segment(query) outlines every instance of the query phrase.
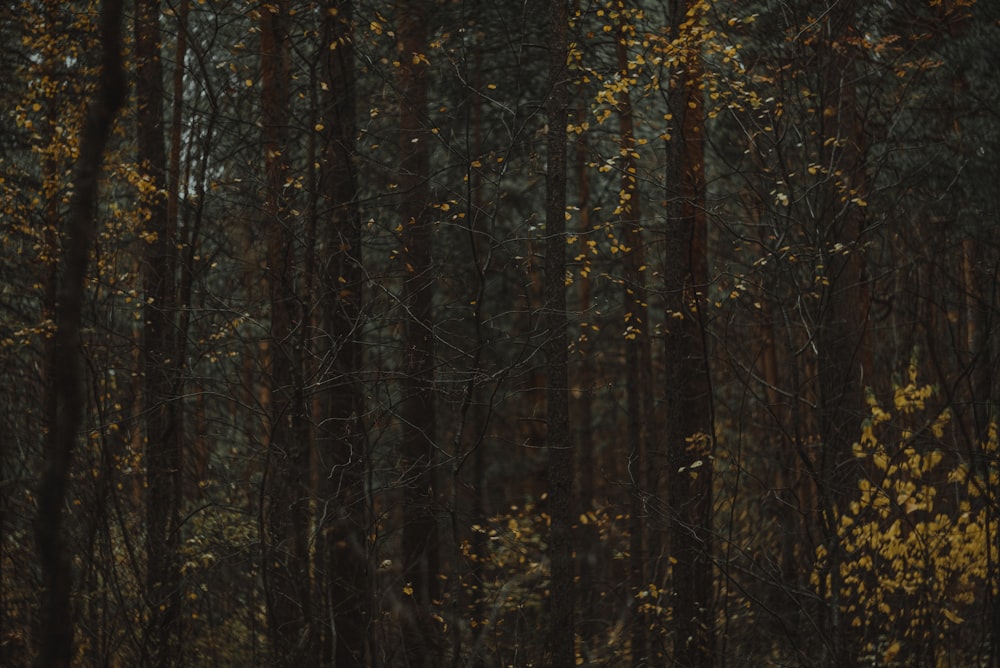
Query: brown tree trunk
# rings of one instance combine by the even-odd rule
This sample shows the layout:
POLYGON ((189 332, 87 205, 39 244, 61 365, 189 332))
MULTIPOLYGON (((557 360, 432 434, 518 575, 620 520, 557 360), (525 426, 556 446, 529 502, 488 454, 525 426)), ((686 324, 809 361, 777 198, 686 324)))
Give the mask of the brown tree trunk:
POLYGON ((288 169, 287 127, 289 111, 290 56, 286 21, 290 11, 286 0, 260 7, 260 37, 262 132, 266 185, 263 226, 266 248, 266 272, 270 305, 269 362, 266 369, 270 387, 269 438, 265 481, 263 557, 269 631, 274 661, 281 665, 298 666, 318 661, 318 632, 315 627, 308 545, 310 501, 308 437, 303 433, 305 423, 296 328, 298 303, 295 285, 294 217, 285 198, 288 169))
POLYGON ((825 255, 826 280, 817 317, 816 345, 818 417, 822 449, 818 466, 818 485, 831 586, 828 593, 829 665, 851 666, 858 649, 848 642, 848 627, 841 614, 840 575, 841 552, 838 530, 841 513, 854 493, 862 469, 852 451, 866 414, 863 379, 873 377, 872 342, 869 321, 870 299, 864 274, 863 230, 865 209, 857 203, 868 196, 864 160, 864 134, 858 111, 856 84, 857 70, 853 51, 845 46, 852 37, 855 2, 839 3, 827 19, 826 38, 819 73, 821 114, 819 136, 825 138, 820 164, 837 164, 839 179, 828 187, 817 216, 816 237, 825 255))
MULTIPOLYGON (((649 576, 649 538, 646 525, 645 496, 653 489, 647 460, 649 431, 653 417, 651 375, 652 367, 645 271, 645 249, 643 240, 637 169, 638 161, 631 96, 626 88, 618 94, 618 107, 620 122, 620 142, 619 147, 621 178, 618 211, 621 223, 621 246, 623 250, 623 289, 625 338, 625 381, 627 414, 628 482, 631 492, 630 515, 630 547, 631 569, 630 595, 634 597, 652 581, 649 576)), ((650 622, 641 610, 636 610, 631 627, 633 666, 645 665, 651 660, 647 630, 650 622)), ((628 18, 623 18, 616 39, 617 67, 622 76, 628 76, 629 42, 632 37, 632 27, 628 18)))
POLYGON ((426 126, 427 100, 427 64, 426 5, 423 0, 400 0, 399 5, 399 89, 400 99, 399 170, 398 185, 402 194, 399 206, 404 265, 403 301, 406 312, 404 319, 404 361, 401 460, 404 478, 403 573, 411 594, 406 596, 408 615, 404 629, 405 650, 411 666, 422 668, 438 665, 437 631, 430 616, 432 603, 440 598, 439 573, 439 540, 435 498, 436 420, 434 393, 434 359, 433 304, 435 284, 431 255, 431 226, 430 191, 428 186, 430 133, 426 126))
MULTIPOLYGON (((180 263, 177 279, 177 304, 176 349, 179 364, 186 364, 187 343, 191 314, 191 298, 200 233, 204 209, 204 159, 200 176, 196 181, 197 193, 194 198, 194 213, 181 214, 182 193, 190 182, 191 160, 182 166, 182 152, 185 142, 183 131, 188 26, 191 0, 180 0, 174 12, 176 37, 174 56, 167 181, 167 226, 174 231, 180 263)), ((181 484, 181 504, 188 498, 202 497, 209 455, 204 420, 204 393, 195 388, 192 394, 196 403, 194 428, 190 438, 185 434, 183 410, 178 419, 178 439, 180 443, 180 456, 184 466, 181 484)), ((209 121, 203 142, 206 147, 211 144, 213 120, 209 121)), ((183 375, 179 374, 177 381, 178 396, 186 394, 183 375)))
POLYGON ((72 195, 67 215, 65 244, 54 315, 56 327, 51 348, 50 373, 52 398, 46 404, 50 409, 45 468, 40 481, 35 529, 43 588, 39 613, 42 620, 36 665, 43 668, 70 667, 74 654, 74 618, 71 601, 72 569, 63 532, 63 510, 74 449, 84 410, 80 348, 80 332, 88 259, 97 231, 97 219, 94 211, 98 193, 98 178, 106 145, 111 135, 115 116, 126 97, 126 83, 122 60, 122 3, 117 0, 106 0, 101 8, 100 23, 102 45, 100 81, 91 101, 81 134, 72 195))
MULTIPOLYGON (((147 205, 148 217, 146 230, 152 237, 142 267, 145 297, 142 354, 145 437, 147 539, 146 543, 148 600, 150 605, 150 620, 143 652, 149 665, 168 666, 176 662, 181 641, 180 628, 179 514, 181 497, 181 455, 179 385, 181 363, 177 349, 175 276, 176 268, 176 230, 168 214, 168 201, 157 193, 147 205)), ((157 190, 167 189, 167 161, 164 136, 163 72, 160 55, 159 0, 138 0, 135 23, 137 127, 138 161, 157 190)))
POLYGON ((318 242, 324 251, 319 270, 320 294, 320 387, 316 456, 319 500, 325 509, 325 522, 318 528, 322 537, 317 595, 325 596, 324 607, 333 628, 325 628, 322 664, 345 668, 365 666, 371 609, 368 581, 368 509, 364 475, 369 462, 363 421, 364 399, 361 387, 362 348, 360 338, 363 275, 361 248, 361 223, 355 169, 355 85, 352 25, 354 4, 349 0, 327 1, 321 26, 322 88, 320 118, 322 144, 318 242))
MULTIPOLYGON (((594 406, 595 368, 591 333, 583 326, 575 343, 577 352, 575 370, 572 434, 577 455, 576 481, 582 512, 587 512, 605 504, 598 501, 595 474, 594 406)), ((597 522, 586 522, 578 528, 578 607, 580 614, 580 634, 585 638, 596 638, 604 627, 607 614, 613 614, 601 603, 602 593, 596 583, 605 564, 597 522)), ((578 133, 574 148, 574 169, 577 180, 576 205, 579 217, 577 232, 581 240, 590 240, 594 234, 591 224, 591 200, 587 133, 578 133)), ((577 261, 584 261, 575 280, 578 291, 578 310, 588 324, 593 316, 593 286, 588 264, 590 260, 590 247, 581 245, 577 261)), ((590 114, 585 87, 581 82, 577 89, 576 125, 581 126, 590 114)), ((579 10, 579 0, 575 0, 574 11, 579 10)))
MULTIPOLYGON (((704 148, 704 117, 701 54, 695 51, 688 54, 687 68, 671 77, 669 99, 674 124, 667 150, 667 209, 664 281, 666 313, 665 362, 666 383, 665 392, 668 537, 673 566, 671 587, 674 624, 674 660, 679 666, 706 667, 713 665, 714 651, 713 571, 711 530, 714 435, 705 325, 706 292, 708 288, 705 199, 704 148)), ((677 30, 694 3, 686 0, 671 3, 672 26, 677 30)))
POLYGON ((548 505, 551 522, 548 550, 550 559, 551 579, 548 607, 549 623, 546 664, 555 668, 575 667, 575 596, 572 525, 574 520, 572 498, 573 491, 574 455, 569 431, 566 289, 566 219, 568 87, 566 69, 568 20, 566 0, 540 4, 546 7, 549 20, 549 89, 545 107, 548 122, 545 215, 543 331, 545 336, 544 348, 547 370, 546 439, 548 486, 548 505))

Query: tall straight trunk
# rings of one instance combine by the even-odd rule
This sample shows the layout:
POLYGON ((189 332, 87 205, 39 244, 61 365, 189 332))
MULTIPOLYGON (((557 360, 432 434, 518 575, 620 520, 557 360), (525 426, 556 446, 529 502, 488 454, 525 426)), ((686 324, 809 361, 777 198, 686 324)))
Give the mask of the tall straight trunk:
POLYGON ((426 7, 424 0, 400 0, 398 37, 399 79, 399 188, 401 195, 398 210, 402 233, 404 267, 403 302, 405 306, 404 341, 401 463, 404 477, 403 573, 411 594, 406 597, 408 614, 404 630, 405 648, 411 667, 438 666, 438 650, 431 612, 432 601, 440 598, 439 573, 439 542, 435 503, 435 458, 436 417, 434 394, 434 338, 433 305, 435 285, 431 254, 431 210, 429 206, 429 151, 431 134, 426 126, 428 73, 425 53, 427 48, 426 7))
MULTIPOLYGON (((645 519, 645 497, 652 489, 647 458, 650 423, 653 418, 651 376, 652 367, 645 271, 645 250, 642 231, 637 168, 638 155, 635 138, 635 124, 629 91, 625 89, 618 94, 620 129, 619 153, 621 174, 619 211, 623 252, 623 292, 625 336, 625 372, 629 485, 631 490, 630 519, 630 594, 634 597, 651 582, 647 561, 649 557, 649 541, 645 519)), ((633 666, 644 665, 650 661, 647 629, 650 623, 638 608, 633 617, 631 628, 633 666)), ((628 77, 628 44, 632 33, 627 18, 623 17, 616 40, 616 55, 618 71, 628 77)))
MULTIPOLYGON (((820 136, 839 140, 825 142, 823 159, 838 165, 839 182, 830 186, 817 219, 820 242, 825 245, 827 284, 820 307, 817 341, 818 393, 821 433, 824 443, 824 460, 822 469, 826 493, 835 504, 854 492, 858 469, 848 465, 856 460, 851 451, 852 443, 857 439, 865 412, 863 378, 872 372, 872 344, 868 321, 870 300, 864 276, 864 257, 861 247, 865 210, 847 200, 865 198, 867 187, 863 150, 864 139, 857 108, 856 69, 851 53, 830 46, 831 56, 820 76, 823 87, 820 92, 824 113, 820 136), (830 251, 839 247, 846 247, 850 252, 830 251)), ((831 41, 838 44, 848 36, 855 3, 846 1, 831 18, 831 41)))
POLYGON ((566 219, 568 87, 566 70, 568 21, 567 0, 555 0, 541 5, 548 9, 549 61, 548 95, 545 106, 548 128, 546 139, 547 151, 545 217, 543 329, 545 335, 544 350, 547 369, 546 438, 549 515, 551 519, 549 550, 551 580, 548 607, 548 665, 558 668, 575 667, 575 594, 572 525, 574 520, 572 498, 573 491, 574 457, 569 431, 566 287, 566 219))
POLYGON ((38 510, 35 522, 35 534, 43 586, 39 613, 42 620, 36 666, 47 668, 69 667, 74 657, 74 619, 71 600, 73 583, 72 568, 63 531, 63 514, 73 453, 84 410, 80 348, 80 334, 88 259, 97 231, 96 207, 99 174, 106 146, 111 135, 115 116, 126 97, 126 83, 122 60, 122 3, 118 0, 106 0, 101 7, 100 24, 102 49, 100 80, 91 100, 80 137, 79 155, 75 169, 73 194, 67 211, 65 244, 57 286, 54 316, 56 328, 53 336, 49 374, 52 397, 45 403, 50 409, 45 464, 38 492, 38 510))
MULTIPOLYGON (((576 357, 574 389, 575 400, 572 405, 574 446, 578 454, 576 478, 578 497, 582 503, 581 512, 589 511, 597 506, 595 479, 594 405, 595 367, 592 355, 593 347, 589 331, 581 331, 576 343, 578 353, 576 357)), ((605 609, 600 605, 601 593, 595 583, 602 574, 598 571, 604 564, 601 558, 599 528, 596 523, 588 522, 578 527, 579 571, 578 604, 581 620, 579 632, 583 637, 596 637, 603 627, 605 609)), ((576 204, 579 217, 577 231, 580 239, 590 239, 595 232, 591 227, 591 201, 587 133, 579 133, 576 139, 573 154, 574 169, 577 181, 576 204)), ((589 270, 581 270, 575 282, 578 288, 578 311, 589 321, 593 305, 593 287, 589 270)), ((581 82, 577 90, 576 125, 583 125, 590 112, 584 86, 581 82)), ((579 10, 579 0, 574 1, 574 12, 579 10)), ((580 254, 590 253, 587 248, 581 249, 580 254)), ((581 259, 590 260, 585 254, 581 259)))
POLYGON ((286 22, 290 11, 286 0, 260 7, 261 124, 266 188, 263 214, 270 321, 267 373, 270 392, 269 435, 264 504, 263 572, 265 580, 269 633, 274 660, 287 667, 316 662, 318 654, 318 634, 312 608, 308 545, 310 500, 308 439, 303 436, 304 412, 295 326, 298 305, 295 284, 294 218, 284 197, 288 168, 287 128, 289 111, 290 54, 286 22))
MULTIPOLYGON (((43 224, 42 242, 44 246, 44 255, 50 260, 42 264, 36 277, 44 286, 44 300, 40 317, 56 322, 56 307, 58 300, 60 262, 60 231, 63 225, 59 198, 50 196, 45 199, 42 218, 43 224)), ((49 192, 56 192, 63 168, 51 153, 41 161, 42 188, 49 192)), ((50 422, 56 414, 56 400, 58 389, 52 386, 53 380, 51 365, 44 373, 42 391, 45 402, 44 413, 50 422)), ((41 70, 43 76, 56 80, 58 70, 54 57, 48 56, 41 70)), ((46 101, 46 114, 49 119, 59 118, 59 100, 51 94, 46 101)), ((43 20, 49 25, 56 25, 54 3, 48 2, 44 4, 43 20)), ((43 128, 44 145, 52 145, 55 140, 55 129, 52 123, 44 123, 43 128)), ((44 359, 49 363, 53 358, 55 340, 50 340, 44 359)), ((9 578, 0 585, 12 594, 16 589, 16 584, 9 578)), ((0 662, 9 654, 17 656, 11 648, 2 648, 0 652, 0 662)), ((3 621, 4 628, 13 619, 13 615, 5 615, 3 621)), ((2 550, 10 544, 6 535, 0 537, 3 544, 2 550)), ((6 461, 10 449, 0 449, 0 454, 6 461)), ((9 496, 6 488, 3 493, 6 500, 9 496)))
POLYGON ((850 41, 857 4, 852 0, 838 4, 826 19, 824 57, 817 61, 822 69, 817 71, 821 109, 819 135, 823 140, 821 164, 837 164, 839 180, 826 188, 817 217, 816 236, 824 254, 826 277, 815 333, 819 435, 822 443, 818 487, 831 584, 825 626, 829 630, 828 665, 851 666, 860 648, 852 646, 849 628, 840 611, 847 603, 840 600, 842 555, 838 531, 840 515, 857 488, 857 481, 862 472, 851 447, 860 433, 866 410, 863 380, 872 376, 872 340, 869 322, 870 298, 864 274, 863 232, 865 215, 863 207, 854 203, 867 197, 867 181, 864 162, 864 133, 859 114, 856 85, 857 71, 854 52, 841 46, 850 41))
POLYGON ((322 336, 319 409, 316 456, 319 502, 329 509, 319 530, 323 538, 316 595, 322 596, 332 628, 325 628, 322 664, 345 668, 365 666, 371 610, 367 556, 368 512, 364 473, 369 462, 363 421, 364 399, 361 387, 362 348, 359 330, 362 318, 363 282, 360 215, 355 167, 356 147, 354 48, 352 40, 353 2, 349 0, 328 0, 321 25, 322 81, 320 116, 322 151, 320 164, 319 245, 325 251, 318 271, 321 299, 319 310, 322 336))
MULTIPOLYGON (((665 391, 668 538, 673 565, 671 585, 674 620, 674 661, 680 666, 707 667, 713 665, 714 649, 713 572, 711 553, 712 488, 714 439, 704 314, 708 285, 706 235, 704 153, 704 117, 701 54, 695 51, 688 54, 687 68, 673 75, 668 96, 674 121, 673 134, 667 146, 667 208, 664 280, 666 314, 665 359, 666 384, 665 391)), ((671 3, 671 20, 676 31, 694 4, 692 0, 678 0, 671 3)))
MULTIPOLYGON (((451 513, 456 552, 465 552, 465 545, 470 546, 471 566, 465 577, 452 579, 454 614, 464 614, 478 623, 467 650, 462 646, 465 629, 453 625, 452 666, 466 665, 472 668, 485 668, 487 656, 486 645, 490 631, 486 624, 479 624, 486 616, 487 602, 481 593, 488 562, 488 536, 483 531, 469 530, 467 542, 459 538, 470 526, 487 526, 487 450, 485 438, 490 420, 489 410, 477 402, 476 395, 484 370, 483 358, 488 345, 484 311, 488 276, 492 262, 492 250, 485 248, 480 237, 481 230, 487 229, 491 216, 486 213, 489 207, 484 197, 485 182, 481 170, 471 163, 483 153, 483 101, 474 98, 469 105, 466 128, 467 154, 472 159, 467 167, 465 216, 468 245, 471 255, 475 280, 471 287, 474 306, 471 318, 474 326, 472 356, 468 369, 469 374, 459 411, 460 420, 455 439, 455 464, 453 468, 452 509, 460 508, 459 493, 464 486, 468 491, 464 498, 471 500, 471 513, 451 513), (462 469, 471 454, 471 473, 462 477, 462 469), (467 441, 466 432, 471 432, 471 441, 467 441)), ((470 60, 469 76, 473 89, 481 90, 483 51, 477 44, 470 60)))
MULTIPOLYGON (((172 97, 170 115, 167 176, 167 227, 174 231, 179 265, 177 275, 175 348, 179 365, 184 365, 191 313, 191 297, 195 260, 199 248, 198 237, 204 212, 203 179, 199 180, 194 215, 181 215, 182 194, 190 180, 191 160, 185 162, 182 156, 185 140, 183 130, 188 30, 191 0, 180 0, 174 12, 175 21, 172 29, 176 32, 171 90, 172 97)), ((185 466, 181 482, 180 505, 188 498, 202 496, 207 467, 208 447, 205 430, 199 426, 198 417, 190 440, 184 431, 185 419, 182 405, 177 426, 180 458, 185 466)), ((186 396, 183 373, 179 373, 176 380, 177 396, 186 396)), ((204 405, 203 395, 195 390, 194 395, 203 417, 204 405)), ((210 145, 211 129, 205 135, 205 146, 210 145)))
MULTIPOLYGON (((179 625, 180 621, 179 516, 181 496, 181 448, 178 380, 181 366, 177 350, 175 277, 176 265, 176 229, 168 213, 168 201, 156 193, 148 204, 147 230, 152 236, 142 267, 145 297, 142 351, 146 479, 146 575, 150 613, 149 631, 142 651, 149 665, 168 666, 176 662, 181 641, 179 625)), ((157 190, 167 189, 167 161, 164 133, 163 71, 160 57, 159 0, 138 0, 136 7, 135 29, 137 125, 137 159, 157 190)))

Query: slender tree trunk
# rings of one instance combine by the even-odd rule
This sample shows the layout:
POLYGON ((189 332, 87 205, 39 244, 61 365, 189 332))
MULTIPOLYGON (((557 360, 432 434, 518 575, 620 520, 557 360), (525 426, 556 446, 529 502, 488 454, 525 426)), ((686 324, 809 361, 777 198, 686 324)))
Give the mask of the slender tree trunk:
POLYGON ((50 372, 52 399, 47 404, 51 409, 45 464, 38 493, 38 513, 34 524, 43 586, 40 614, 42 621, 37 664, 40 668, 70 667, 74 656, 74 617, 70 598, 72 590, 72 568, 63 531, 63 510, 74 449, 84 410, 80 348, 80 332, 88 259, 97 231, 96 207, 99 174, 106 145, 111 135, 115 116, 125 99, 126 83, 122 60, 122 3, 117 0, 106 0, 101 7, 100 25, 102 45, 100 81, 91 101, 81 134, 72 197, 67 215, 65 244, 54 312, 56 327, 52 343, 50 372))
POLYGON ((368 586, 368 509, 364 475, 369 461, 363 420, 364 400, 361 388, 362 350, 359 330, 362 323, 362 289, 361 220, 357 197, 354 51, 352 28, 354 3, 349 0, 331 0, 325 4, 321 32, 323 93, 321 97, 322 153, 320 177, 319 244, 325 250, 319 270, 321 332, 322 336, 320 416, 316 456, 320 503, 326 508, 324 524, 318 528, 323 537, 320 570, 323 575, 317 596, 324 595, 331 627, 324 636, 324 664, 344 668, 365 666, 371 610, 368 586))
POLYGON ((270 307, 269 360, 267 367, 270 389, 269 438, 265 490, 264 571, 270 636, 274 661, 280 665, 297 666, 318 662, 318 634, 311 598, 311 579, 308 544, 310 501, 308 436, 303 433, 305 424, 296 323, 300 323, 295 281, 294 217, 286 197, 288 166, 287 126, 289 111, 290 59, 287 25, 289 6, 285 0, 260 7, 262 131, 266 185, 263 226, 266 246, 267 279, 270 307))
POLYGON ((823 112, 818 136, 832 140, 823 142, 821 164, 837 164, 839 179, 828 187, 818 214, 816 236, 825 255, 826 278, 815 331, 819 430, 822 445, 818 485, 830 578, 826 625, 832 645, 828 665, 852 666, 859 649, 850 640, 851 633, 841 611, 848 603, 841 600, 841 554, 838 528, 841 514, 857 488, 857 480, 863 473, 851 447, 858 437, 866 413, 863 379, 873 377, 872 342, 869 321, 870 299, 864 273, 864 208, 856 203, 868 197, 864 160, 864 134, 858 111, 856 83, 857 71, 853 50, 842 47, 852 36, 856 4, 853 0, 840 3, 827 18, 825 58, 819 58, 820 101, 823 112))
MULTIPOLYGON (((489 557, 488 538, 484 531, 468 529, 474 526, 483 527, 487 525, 487 448, 485 439, 491 415, 477 400, 476 394, 485 370, 483 360, 489 344, 484 319, 488 276, 492 262, 492 249, 484 248, 480 232, 489 229, 493 216, 486 214, 489 207, 483 196, 485 183, 481 169, 473 164, 483 151, 483 101, 474 98, 470 103, 466 130, 467 154, 471 159, 467 169, 465 217, 468 243, 475 277, 473 299, 474 346, 460 411, 460 426, 456 436, 456 464, 453 470, 453 499, 457 498, 463 484, 468 490, 467 499, 471 500, 471 513, 458 513, 459 504, 453 501, 451 511, 456 552, 465 552, 464 545, 469 545, 472 559, 471 567, 465 577, 453 579, 454 609, 457 615, 466 614, 476 625, 467 651, 462 646, 462 637, 466 635, 465 629, 453 625, 452 667, 464 665, 474 668, 484 668, 487 657, 486 644, 491 630, 482 622, 486 618, 487 600, 482 592, 489 557), (471 472, 462 480, 462 469, 471 455, 471 472), (470 430, 473 436, 467 447, 465 434, 470 430), (467 543, 458 537, 467 532, 467 543)), ((478 44, 468 61, 473 89, 482 90, 482 51, 478 44)), ((466 554, 455 555, 459 563, 467 559, 466 554)))
MULTIPOLYGON (((673 567, 672 571, 674 659, 678 666, 708 668, 714 663, 713 575, 711 529, 714 438, 704 313, 708 286, 706 236, 704 154, 704 120, 701 53, 689 53, 686 68, 672 77, 669 90, 670 111, 674 119, 673 135, 667 146, 667 212, 664 281, 666 313, 665 390, 668 534, 673 567)), ((672 2, 672 23, 676 31, 693 6, 691 0, 672 2)))
MULTIPOLYGON (((181 457, 179 385, 181 362, 178 358, 176 335, 176 228, 168 214, 168 200, 156 193, 147 204, 148 217, 146 230, 151 236, 142 270, 145 296, 142 358, 145 436, 147 541, 146 548, 150 619, 144 652, 150 665, 169 666, 176 662, 181 642, 179 624, 180 619, 179 518, 181 495, 181 457)), ((136 7, 135 34, 138 162, 158 191, 167 189, 167 162, 164 134, 163 72, 160 55, 159 0, 139 0, 136 7)))
MULTIPOLYGON (((576 341, 577 354, 575 363, 574 401, 572 405, 574 446, 578 454, 577 461, 576 483, 582 505, 581 512, 591 511, 598 505, 595 478, 594 404, 595 368, 593 356, 594 346, 590 338, 591 332, 581 327, 582 331, 576 341)), ((605 564, 597 522, 582 523, 578 530, 579 570, 579 599, 577 603, 581 619, 579 633, 585 638, 596 638, 606 624, 606 615, 613 614, 600 603, 602 597, 596 582, 605 564)), ((576 202, 579 218, 577 230, 580 239, 589 240, 594 236, 590 214, 591 200, 587 133, 579 133, 575 142, 573 158, 577 182, 576 202)), ((593 315, 593 288, 589 267, 590 247, 581 247, 577 260, 585 261, 574 283, 578 286, 578 309, 588 323, 593 315)), ((580 84, 577 91, 576 125, 582 125, 590 113, 584 85, 580 84)), ((575 0, 574 11, 579 10, 579 0, 575 0)))
MULTIPOLYGON (((186 364, 187 341, 190 323, 192 286, 204 208, 203 178, 199 180, 193 216, 188 212, 181 216, 182 193, 190 182, 191 160, 185 163, 182 157, 185 140, 183 133, 188 28, 191 0, 181 0, 174 11, 176 36, 172 82, 172 99, 170 116, 167 183, 167 228, 174 230, 180 263, 177 279, 176 351, 179 366, 186 364)), ((185 424, 183 406, 178 417, 177 431, 181 458, 184 466, 181 484, 180 501, 182 505, 186 499, 203 495, 203 484, 207 470, 208 448, 204 426, 204 389, 195 388, 192 393, 197 403, 194 431, 189 440, 184 431, 185 424)), ((177 396, 186 395, 183 373, 176 378, 177 396)), ((210 144, 212 119, 205 135, 206 145, 210 144)))
POLYGON ((548 505, 551 524, 548 549, 550 558, 551 580, 548 605, 549 625, 547 648, 549 655, 546 664, 555 668, 575 667, 575 594, 572 526, 573 522, 573 494, 574 454, 569 432, 566 284, 566 212, 568 92, 566 65, 568 21, 566 0, 555 0, 545 5, 549 19, 549 90, 545 105, 548 126, 545 213, 543 329, 546 337, 544 344, 547 372, 546 448, 548 460, 548 505))
POLYGON ((404 265, 403 303, 406 309, 404 320, 404 363, 402 419, 403 427, 401 450, 404 480, 403 571, 409 593, 406 597, 409 616, 404 629, 405 650, 411 666, 422 668, 438 665, 437 631, 430 616, 432 603, 440 598, 439 573, 439 535, 435 503, 436 418, 434 394, 434 337, 433 305, 435 285, 431 254, 431 219, 429 179, 429 151, 431 134, 426 126, 427 101, 426 18, 427 7, 424 0, 399 0, 399 91, 400 97, 399 172, 398 185, 402 194, 399 206, 404 265))
MULTIPOLYGON (((618 106, 620 122, 620 142, 619 147, 621 180, 618 210, 621 222, 621 245, 623 249, 623 281, 626 401, 628 416, 627 429, 630 495, 630 546, 631 570, 630 595, 634 597, 651 583, 647 561, 649 557, 649 541, 645 519, 645 495, 652 491, 647 455, 650 424, 652 419, 651 352, 645 272, 645 251, 642 230, 637 169, 638 157, 630 92, 626 89, 618 93, 618 106)), ((647 631, 650 622, 642 609, 636 609, 631 627, 632 666, 647 665, 651 660, 647 631)), ((623 15, 616 40, 616 55, 618 70, 622 76, 628 76, 628 46, 633 32, 629 18, 623 15)))

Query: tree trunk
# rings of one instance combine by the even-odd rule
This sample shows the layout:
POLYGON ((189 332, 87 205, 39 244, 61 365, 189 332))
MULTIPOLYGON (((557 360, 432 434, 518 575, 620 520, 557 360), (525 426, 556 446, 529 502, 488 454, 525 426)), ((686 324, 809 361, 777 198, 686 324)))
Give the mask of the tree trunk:
POLYGON ((322 146, 318 243, 325 252, 319 268, 321 336, 319 417, 316 456, 320 503, 327 509, 325 523, 318 528, 323 539, 317 596, 325 596, 326 616, 333 625, 324 633, 323 664, 344 668, 365 666, 371 609, 368 581, 368 509, 364 475, 369 462, 363 421, 364 399, 361 387, 362 349, 360 338, 363 274, 361 248, 361 223, 355 170, 356 148, 354 51, 352 30, 353 4, 350 0, 327 1, 321 26, 322 88, 320 118, 322 146))
MULTIPOLYGON (((149 665, 166 666, 175 664, 181 643, 180 628, 179 514, 181 498, 181 456, 179 386, 181 363, 177 349, 175 276, 176 268, 176 230, 168 214, 168 202, 157 191, 146 205, 148 216, 146 231, 152 235, 142 267, 145 297, 142 354, 145 436, 147 540, 146 547, 150 618, 144 653, 149 665)), ((138 0, 135 23, 137 126, 137 158, 151 185, 161 191, 167 188, 167 162, 164 135, 163 71, 160 57, 159 0, 138 0)))
MULTIPOLYGON (((587 512, 606 504, 598 501, 595 476, 594 401, 595 376, 594 347, 591 337, 592 332, 581 326, 581 331, 575 343, 577 351, 575 369, 572 436, 577 454, 576 483, 581 504, 580 511, 587 512)), ((577 604, 580 614, 580 634, 585 638, 593 638, 603 631, 607 615, 615 614, 601 602, 602 597, 597 584, 599 578, 606 575, 600 571, 606 566, 597 522, 587 522, 578 527, 579 598, 577 604)), ((591 200, 587 133, 579 133, 576 139, 573 154, 573 167, 577 180, 576 205, 579 217, 577 229, 580 239, 589 240, 595 233, 591 226, 591 200)), ((575 279, 578 290, 578 310, 588 324, 594 315, 593 284, 590 275, 590 248, 581 246, 577 260, 583 260, 583 265, 575 279)), ((576 125, 581 126, 590 113, 585 86, 581 83, 577 89, 576 125)), ((574 11, 578 11, 580 2, 575 0, 574 11)))
POLYGON ((870 299, 864 275, 864 254, 862 246, 865 213, 859 202, 868 197, 864 160, 864 134, 858 114, 856 83, 857 71, 852 50, 844 47, 852 37, 855 2, 840 3, 827 18, 825 56, 819 60, 820 104, 823 112, 818 136, 825 138, 820 164, 836 164, 840 178, 828 186, 816 218, 816 237, 825 257, 826 278, 817 316, 816 349, 819 432, 822 445, 818 486, 831 585, 828 594, 829 665, 852 666, 859 648, 851 646, 849 628, 841 613, 847 603, 840 600, 842 556, 838 531, 841 513, 857 489, 857 480, 863 473, 851 447, 858 438, 866 414, 863 379, 873 376, 872 343, 869 321, 870 299))
POLYGON ((438 634, 431 616, 432 602, 440 598, 439 573, 439 541, 435 499, 436 421, 434 393, 434 338, 433 305, 435 285, 431 254, 431 219, 429 179, 429 141, 432 135, 425 126, 427 109, 426 6, 424 0, 402 0, 399 4, 399 41, 398 45, 400 110, 399 159, 399 216, 403 249, 404 359, 401 460, 404 480, 403 572, 406 582, 408 619, 404 623, 405 650, 411 666, 422 668, 439 665, 436 638, 438 634))
POLYGON ((63 511, 73 454, 84 411, 80 349, 80 332, 88 259, 97 231, 96 207, 99 174, 106 145, 111 135, 115 116, 126 97, 126 81, 122 62, 121 1, 106 0, 101 9, 100 24, 102 45, 100 81, 91 101, 81 135, 72 196, 66 219, 66 237, 54 316, 56 326, 51 349, 50 372, 52 399, 45 404, 52 410, 48 416, 49 434, 46 440, 46 461, 40 482, 35 530, 43 588, 40 613, 42 619, 37 666, 44 668, 70 667, 74 656, 74 618, 71 601, 72 569, 63 534, 63 511))
MULTIPOLYGON (((647 458, 649 432, 653 418, 651 373, 652 368, 645 270, 645 248, 642 234, 640 198, 637 173, 638 162, 632 105, 628 88, 618 92, 618 107, 620 122, 620 139, 619 148, 621 177, 618 213, 620 217, 623 276, 625 367, 629 487, 631 491, 630 515, 631 603, 634 608, 639 599, 633 598, 651 583, 649 564, 650 548, 645 516, 646 496, 653 490, 647 458)), ((651 622, 640 608, 635 608, 631 629, 633 666, 645 665, 652 660, 647 631, 651 622)), ((623 15, 616 40, 616 55, 618 71, 624 77, 628 76, 628 48, 632 33, 630 19, 623 15)))
POLYGON ((285 196, 288 165, 287 127, 289 111, 290 57, 287 27, 288 3, 283 0, 260 8, 260 36, 262 131, 266 185, 263 215, 270 314, 268 381, 270 385, 269 438, 264 503, 264 572, 268 615, 268 626, 274 659, 280 665, 295 666, 318 661, 318 635, 312 608, 308 542, 310 501, 308 437, 303 434, 304 414, 296 323, 300 323, 295 282, 294 218, 285 196))
POLYGON ((556 0, 547 4, 549 23, 549 90, 545 108, 548 123, 545 216, 543 332, 545 336, 544 348, 547 370, 546 448, 548 460, 548 505, 551 524, 548 549, 550 558, 551 580, 548 605, 549 625, 547 648, 550 656, 545 664, 558 668, 575 667, 574 619, 575 595, 572 526, 574 520, 572 503, 574 464, 573 450, 569 433, 566 286, 566 219, 568 87, 566 66, 568 17, 566 0, 556 0))
MULTIPOLYGON (((664 281, 666 313, 665 392, 668 532, 672 569, 674 659, 678 666, 707 668, 714 663, 713 578, 711 527, 714 436, 705 326, 706 293, 708 288, 706 233, 704 154, 704 118, 701 53, 691 51, 685 69, 674 74, 670 81, 669 102, 674 121, 672 136, 667 146, 667 209, 664 281)), ((672 3, 672 23, 676 31, 695 3, 689 0, 672 3)))

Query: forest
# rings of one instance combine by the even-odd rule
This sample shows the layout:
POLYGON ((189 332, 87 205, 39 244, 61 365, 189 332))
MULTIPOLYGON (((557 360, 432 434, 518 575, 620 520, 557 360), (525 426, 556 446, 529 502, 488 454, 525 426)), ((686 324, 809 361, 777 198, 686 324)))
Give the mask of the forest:
POLYGON ((1000 666, 1000 310, 1000 1, 965 0, 5 0, 0 7, 0 666, 252 666, 352 668, 1000 666))

